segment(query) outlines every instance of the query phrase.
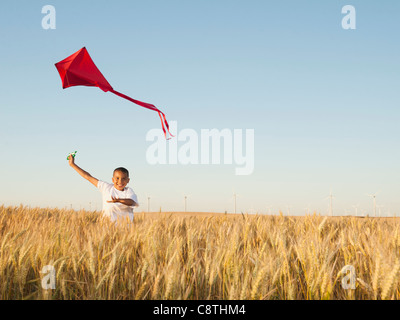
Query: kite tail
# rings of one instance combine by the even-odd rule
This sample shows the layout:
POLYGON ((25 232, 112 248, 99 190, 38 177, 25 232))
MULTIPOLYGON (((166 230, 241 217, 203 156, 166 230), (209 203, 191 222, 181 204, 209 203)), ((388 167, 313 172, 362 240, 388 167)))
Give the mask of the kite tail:
POLYGON ((158 108, 151 104, 140 101, 130 98, 130 97, 123 94, 112 89, 112 90, 109 91, 134 103, 154 111, 158 112, 161 122, 163 131, 165 136, 168 140, 172 138, 167 138, 167 130, 170 136, 171 137, 175 137, 170 133, 169 129, 169 125, 166 119, 165 114, 158 109, 158 108))

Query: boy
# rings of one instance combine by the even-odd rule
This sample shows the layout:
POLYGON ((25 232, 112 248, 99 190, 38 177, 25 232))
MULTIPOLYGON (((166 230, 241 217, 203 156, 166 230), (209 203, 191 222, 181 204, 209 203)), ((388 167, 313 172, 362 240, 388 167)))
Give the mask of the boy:
POLYGON ((133 221, 133 208, 139 206, 137 197, 133 190, 126 185, 130 182, 128 169, 120 167, 114 170, 112 181, 113 185, 95 178, 75 164, 73 155, 69 155, 68 159, 69 161, 69 165, 83 177, 99 189, 102 194, 103 206, 103 214, 108 217, 114 222, 121 218, 124 219, 129 216, 130 221, 133 221))

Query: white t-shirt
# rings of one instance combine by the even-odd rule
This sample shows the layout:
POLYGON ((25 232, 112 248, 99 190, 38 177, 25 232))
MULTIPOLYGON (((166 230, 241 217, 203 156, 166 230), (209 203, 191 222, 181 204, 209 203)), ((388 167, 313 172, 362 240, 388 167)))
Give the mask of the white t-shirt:
POLYGON ((133 221, 133 213, 134 207, 139 206, 136 194, 130 187, 125 187, 123 191, 120 191, 115 188, 113 184, 102 181, 99 180, 97 187, 102 194, 103 208, 103 215, 109 217, 111 221, 115 221, 120 218, 124 218, 129 217, 130 220, 133 221), (135 202, 135 206, 128 206, 121 203, 110 203, 106 201, 112 201, 112 196, 122 199, 131 199, 135 202))

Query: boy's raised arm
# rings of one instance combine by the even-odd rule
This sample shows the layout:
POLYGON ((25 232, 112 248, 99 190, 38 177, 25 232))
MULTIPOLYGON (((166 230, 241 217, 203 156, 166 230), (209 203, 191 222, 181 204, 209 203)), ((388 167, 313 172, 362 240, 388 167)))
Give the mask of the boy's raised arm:
POLYGON ((98 183, 98 179, 97 179, 93 177, 87 172, 76 165, 74 161, 74 157, 71 155, 70 154, 68 161, 69 159, 69 165, 76 171, 84 178, 90 182, 96 187, 97 187, 98 183))

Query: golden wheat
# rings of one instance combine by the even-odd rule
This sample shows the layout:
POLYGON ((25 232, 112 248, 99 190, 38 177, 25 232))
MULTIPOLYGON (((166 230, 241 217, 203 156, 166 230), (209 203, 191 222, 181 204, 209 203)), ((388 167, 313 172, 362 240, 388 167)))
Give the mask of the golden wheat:
POLYGON ((0 206, 0 299, 329 299, 333 300, 350 299, 400 299, 400 248, 399 219, 389 218, 322 217, 316 214, 303 217, 216 214, 212 216, 158 213, 150 214, 136 213, 133 225, 122 224, 116 225, 101 216, 101 212, 92 212, 42 208, 10 207, 0 206), (342 269, 349 264, 356 270, 356 289, 342 288, 342 269), (56 289, 42 289, 43 269, 47 265, 53 266, 56 273, 56 289))

